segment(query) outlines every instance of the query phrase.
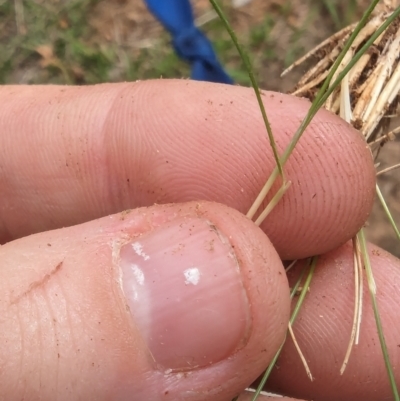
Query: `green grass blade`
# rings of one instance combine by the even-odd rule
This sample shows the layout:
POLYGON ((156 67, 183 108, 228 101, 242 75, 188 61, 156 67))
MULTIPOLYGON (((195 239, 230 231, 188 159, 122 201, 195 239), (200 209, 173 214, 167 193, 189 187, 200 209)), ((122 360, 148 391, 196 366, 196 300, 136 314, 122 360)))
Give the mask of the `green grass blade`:
POLYGON ((379 187, 377 183, 376 186, 376 192, 378 196, 378 198, 383 208, 388 219, 392 226, 393 230, 394 230, 398 240, 400 240, 400 233, 398 228, 392 216, 387 204, 379 187))
POLYGON ((216 0, 210 0, 211 3, 214 9, 223 23, 237 49, 240 56, 244 64, 248 74, 257 99, 264 122, 267 130, 268 136, 270 143, 279 172, 282 177, 285 182, 284 178, 283 167, 280 160, 275 141, 269 121, 261 98, 261 93, 258 85, 256 81, 251 63, 249 57, 240 44, 235 33, 230 25, 223 12, 216 0))
POLYGON ((305 274, 306 270, 304 267, 297 281, 292 289, 290 293, 290 299, 293 299, 296 294, 305 274))
POLYGON ((322 97, 328 88, 330 84, 330 82, 337 70, 346 54, 350 48, 352 44, 360 32, 367 22, 376 6, 379 2, 379 0, 374 0, 367 9, 364 14, 347 41, 344 47, 338 56, 322 86, 315 99, 322 97))
MULTIPOLYGON (((373 9, 376 5, 377 1, 374 1, 365 14, 363 18, 357 26, 339 56, 313 102, 306 116, 295 133, 290 143, 282 155, 281 160, 283 166, 284 166, 308 125, 317 112, 329 96, 336 88, 342 80, 355 64, 368 49, 376 39, 400 14, 400 6, 393 13, 370 38, 364 45, 355 55, 349 63, 338 76, 334 83, 330 87, 329 84, 340 63, 357 35, 353 34, 359 32, 371 13, 373 9)), ((279 170, 275 167, 261 192, 263 196, 258 205, 254 204, 254 209, 257 209, 271 188, 278 176, 279 170)))
POLYGON ((328 97, 335 89, 337 85, 339 85, 342 80, 362 56, 369 48, 373 43, 388 27, 400 14, 400 7, 398 7, 375 32, 365 43, 358 52, 357 52, 349 63, 338 76, 336 80, 330 88, 322 95, 320 100, 321 106, 325 102, 328 97))
MULTIPOLYGON (((333 85, 329 86, 331 81, 339 66, 358 34, 364 26, 379 1, 380 0, 374 0, 368 8, 354 30, 332 67, 322 86, 318 92, 307 114, 296 131, 290 143, 284 152, 281 158, 282 166, 284 166, 308 125, 331 93, 335 90, 343 78, 379 35, 376 34, 374 39, 367 42, 337 78, 333 85)), ((256 200, 249 211, 247 216, 251 218, 256 212, 277 178, 280 170, 275 167, 256 200)), ((379 34, 396 19, 398 9, 381 27, 379 34)))
MULTIPOLYGON (((338 56, 323 84, 316 96, 307 115, 296 132, 291 142, 283 155, 282 159, 283 165, 290 155, 304 131, 312 119, 331 93, 333 92, 340 83, 342 79, 346 74, 340 74, 344 76, 337 79, 331 87, 330 83, 333 77, 340 65, 343 59, 361 30, 365 25, 379 1, 380 0, 374 0, 370 5, 357 25, 347 41, 344 47, 338 56)), ((352 61, 352 65, 346 73, 351 69, 354 64, 352 61)))
POLYGON ((322 2, 325 7, 330 15, 337 29, 339 30, 341 26, 341 21, 338 14, 337 10, 335 7, 334 3, 330 0, 323 0, 322 2))
POLYGON ((318 256, 315 256, 311 258, 310 263, 310 269, 305 282, 297 303, 292 313, 292 315, 290 319, 290 323, 293 325, 297 317, 302 305, 309 287, 316 267, 317 266, 318 256))
POLYGON ((367 280, 370 287, 370 292, 372 303, 373 310, 375 318, 378 335, 382 351, 387 372, 394 397, 394 401, 400 401, 399 393, 398 392, 394 375, 390 360, 388 351, 382 327, 381 320, 376 297, 376 288, 371 265, 368 253, 365 236, 363 230, 361 229, 357 236, 359 240, 364 261, 365 268, 366 272, 367 280))
POLYGON ((331 80, 345 55, 350 48, 356 37, 367 21, 379 0, 374 0, 368 8, 363 17, 357 25, 349 39, 333 65, 330 72, 324 82, 313 102, 307 115, 296 132, 290 144, 281 157, 282 163, 284 165, 297 143, 306 128, 323 104, 357 62, 384 30, 397 18, 400 13, 400 7, 397 8, 392 14, 370 38, 366 42, 358 52, 354 56, 347 66, 343 70, 331 86, 329 86, 331 80))
MULTIPOLYGON (((289 320, 291 325, 293 325, 295 321, 303 303, 312 279, 317 263, 318 257, 313 257, 310 261, 310 268, 305 282, 295 307, 289 320)), ((270 363, 263 376, 251 401, 256 401, 260 394, 267 380, 271 373, 282 350, 284 344, 286 340, 286 335, 285 338, 274 357, 270 363)), ((301 282, 301 280, 306 270, 305 267, 299 279, 291 292, 291 298, 293 297, 297 290, 301 282)))

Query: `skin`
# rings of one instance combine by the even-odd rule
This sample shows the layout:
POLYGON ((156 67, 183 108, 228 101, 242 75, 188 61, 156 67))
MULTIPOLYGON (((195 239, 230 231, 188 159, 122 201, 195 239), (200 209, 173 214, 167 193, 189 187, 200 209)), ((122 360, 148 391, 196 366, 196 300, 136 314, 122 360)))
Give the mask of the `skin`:
MULTIPOLYGON (((340 375, 339 371, 345 355, 350 335, 353 316, 354 299, 353 257, 351 241, 341 247, 322 256, 319 261, 308 296, 295 324, 296 334, 301 339, 300 346, 307 359, 310 369, 314 376, 314 381, 308 380, 304 372, 297 375, 288 375, 293 370, 301 370, 301 364, 295 352, 292 341, 287 342, 278 363, 279 367, 272 374, 269 387, 278 392, 284 389, 286 394, 307 399, 333 401, 339 399, 345 401, 360 399, 367 401, 380 400, 392 400, 393 396, 387 375, 375 323, 367 281, 364 273, 364 291, 363 312, 359 344, 354 348, 344 374, 340 375), (330 338, 324 334, 329 330, 330 338)), ((396 382, 400 383, 400 353, 399 349, 400 323, 397 306, 400 301, 399 288, 400 280, 399 260, 378 247, 370 244, 369 254, 377 289, 377 301, 387 345, 396 382)), ((305 263, 300 263, 289 274, 289 283, 294 285, 305 263)))
MULTIPOLYGON (((78 87, 6 87, 2 89, 1 129, 4 135, 12 135, 13 141, 5 141, 0 149, 0 158, 3 162, 1 181, 3 205, 0 221, 0 242, 37 232, 78 223, 130 208, 162 203, 182 202, 200 199, 219 202, 246 213, 275 166, 265 129, 252 92, 245 88, 221 86, 209 91, 209 84, 175 81, 151 82, 120 85, 100 85, 89 89, 78 87), (14 171, 19 171, 18 187, 13 178, 14 171), (60 191, 60 180, 68 191, 60 191), (29 220, 19 211, 29 213, 29 220), (16 112, 19 118, 11 118, 16 112)), ((285 196, 262 226, 283 259, 294 259, 332 250, 353 236, 364 223, 371 209, 374 196, 375 173, 369 150, 360 134, 344 122, 325 111, 321 111, 306 131, 285 167, 286 177, 292 184, 285 196), (320 230, 322 220, 326 230, 320 230)), ((278 147, 283 152, 311 103, 281 94, 265 92, 263 97, 278 147)), ((270 193, 274 193, 280 187, 278 181, 270 193)))
MULTIPOLYGON (((332 250, 349 240, 365 221, 371 208, 375 180, 373 165, 369 152, 359 133, 336 117, 322 111, 312 123, 286 167, 287 176, 294 184, 260 230, 244 216, 274 166, 258 107, 250 89, 184 81, 154 81, 140 83, 99 85, 94 87, 4 87, 0 89, 0 186, 2 190, 0 217, 0 306, 2 318, 0 322, 0 398, 11 400, 105 400, 159 399, 228 401, 253 382, 266 366, 283 339, 289 314, 288 284, 276 250, 281 258, 303 257, 332 250), (126 308, 127 300, 121 287, 121 264, 117 256, 123 244, 187 219, 210 222, 234 249, 247 304, 243 326, 244 338, 228 354, 207 366, 168 373, 153 361, 138 325, 126 308)), ((306 101, 279 94, 265 93, 264 98, 279 148, 283 149, 310 104, 306 101)), ((208 309, 224 303, 216 289, 210 288, 208 309)), ((326 324, 325 334, 334 349, 338 340, 334 326, 326 324)), ((286 372, 283 381, 302 372, 301 366, 286 372)), ((364 352, 359 358, 361 367, 369 365, 369 354, 364 352)), ((302 396, 294 384, 289 390, 292 396, 302 396)), ((396 332, 398 326, 389 324, 388 329, 396 332)), ((392 269, 388 274, 388 281, 396 275, 392 269)), ((320 386, 329 383, 330 377, 325 377, 320 386)), ((364 399, 361 391, 353 399, 364 399)), ((375 329, 371 326, 365 326, 366 333, 375 329)), ((396 289, 388 287, 388 297, 396 289)))

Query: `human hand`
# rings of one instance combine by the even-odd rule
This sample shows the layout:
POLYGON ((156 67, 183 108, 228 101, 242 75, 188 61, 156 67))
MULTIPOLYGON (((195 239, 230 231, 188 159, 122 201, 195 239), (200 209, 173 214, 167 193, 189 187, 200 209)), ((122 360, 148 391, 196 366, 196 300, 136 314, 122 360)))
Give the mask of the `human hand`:
MULTIPOLYGON (((0 400, 61 400, 230 400, 262 372, 284 339, 290 307, 287 282, 279 257, 263 232, 241 214, 246 212, 275 164, 254 97, 249 89, 183 81, 157 81, 92 87, 2 87, 0 99, 0 181, 1 189, 0 240, 5 244, 0 249, 0 361, 0 400)), ((301 140, 285 169, 293 185, 262 226, 282 258, 300 258, 331 250, 351 238, 364 223, 373 199, 374 169, 365 145, 358 133, 330 114, 323 112, 317 116, 301 140)), ((265 93, 264 98, 280 150, 284 149, 310 104, 284 95, 265 93)), ((341 359, 336 328, 327 322, 323 330, 341 359)), ((380 363, 381 355, 360 354, 360 362, 380 363)), ((390 302, 397 302, 395 287, 389 287, 390 302)), ((394 268, 387 275, 392 282, 399 282, 394 268)), ((384 373, 380 373, 378 385, 386 389, 384 373)), ((399 324, 388 327, 395 339, 399 324)), ((283 372, 287 380, 301 370, 283 372)), ((295 394, 300 385, 296 382, 287 392, 295 394)), ((332 380, 325 376, 318 386, 328 385, 332 380)), ((366 324, 366 332, 375 335, 374 326, 366 324)), ((306 331, 298 341, 310 341, 306 331)), ((315 353, 315 360, 324 362, 323 355, 315 353)))

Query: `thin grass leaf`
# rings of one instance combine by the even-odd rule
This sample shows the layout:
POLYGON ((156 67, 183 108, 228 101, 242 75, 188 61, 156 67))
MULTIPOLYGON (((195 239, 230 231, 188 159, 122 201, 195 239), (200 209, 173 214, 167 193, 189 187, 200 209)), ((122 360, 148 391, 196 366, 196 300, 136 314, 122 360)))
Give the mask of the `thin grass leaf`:
MULTIPOLYGON (((255 401, 261 393, 266 381, 279 356, 287 337, 286 335, 285 338, 283 342, 272 360, 269 365, 263 377, 262 381, 256 390, 254 395, 252 401, 255 401)), ((305 264, 303 269, 297 281, 292 289, 290 295, 290 297, 292 300, 297 293, 305 274, 307 265, 305 264)))
POLYGON ((279 172, 282 177, 284 182, 285 182, 283 169, 277 149, 275 141, 269 121, 261 98, 261 92, 257 83, 255 77, 251 63, 249 57, 240 44, 235 33, 229 23, 222 10, 218 4, 216 0, 209 0, 220 19, 223 23, 232 40, 235 45, 248 73, 252 86, 254 90, 267 131, 269 140, 279 172))
POLYGON ((260 225, 268 215, 278 203, 290 186, 292 182, 290 181, 286 181, 280 188, 268 204, 267 206, 260 215, 255 221, 255 225, 260 225))
MULTIPOLYGON (((375 41, 400 14, 400 7, 398 7, 386 20, 365 43, 361 48, 354 56, 351 61, 342 71, 332 85, 326 91, 321 97, 319 106, 322 106, 325 102, 329 95, 333 92, 343 79, 358 61, 366 52, 375 41)), ((314 101, 311 107, 313 107, 315 100, 314 101)), ((347 45, 342 51, 346 49, 347 45)), ((284 161, 284 154, 282 158, 284 161)), ((321 87, 320 91, 323 89, 321 87)), ((328 81, 329 75, 327 79, 328 81)))
MULTIPOLYGON (((379 0, 374 0, 368 8, 354 30, 332 67, 322 86, 318 92, 306 116, 295 133, 290 143, 281 156, 281 160, 282 166, 284 166, 305 130, 315 115, 325 102, 329 96, 336 88, 362 55, 364 54, 376 38, 367 42, 354 57, 338 76, 334 83, 329 87, 331 81, 347 52, 372 13, 379 0)), ((252 218, 267 195, 279 174, 279 168, 276 166, 246 216, 252 218)), ((390 25, 400 12, 400 7, 387 20, 373 36, 377 37, 390 25)))
MULTIPOLYGON (((373 43, 400 14, 400 6, 395 10, 380 27, 366 42, 358 52, 354 56, 348 65, 345 67, 331 86, 328 85, 333 76, 358 33, 372 12, 371 5, 368 9, 350 37, 334 64, 323 85, 318 92, 305 118, 296 132, 290 144, 283 154, 281 159, 283 165, 284 165, 297 143, 306 128, 319 109, 320 109, 327 99, 357 62, 373 43)), ((379 0, 376 0, 372 3, 375 7, 379 0)))
POLYGON ((391 365, 387 347, 382 327, 381 320, 376 297, 376 286, 368 253, 364 231, 361 229, 357 236, 360 243, 363 259, 364 264, 366 272, 367 281, 369 285, 372 304, 374 314, 377 328, 378 335, 384 359, 386 368, 389 378, 390 383, 394 397, 395 401, 400 401, 400 399, 393 371, 391 365))
MULTIPOLYGON (((357 25, 329 72, 322 86, 318 92, 306 116, 295 133, 291 142, 280 159, 277 152, 274 154, 277 164, 256 201, 253 205, 249 212, 253 216, 256 212, 278 176, 283 174, 283 167, 309 123, 318 111, 337 87, 345 78, 349 72, 375 41, 397 17, 400 13, 400 6, 396 9, 366 42, 362 47, 347 64, 340 73, 336 74, 347 53, 376 6, 380 0, 374 0, 368 8, 360 22, 357 25), (333 84, 330 83, 334 80, 333 84)), ((366 250, 365 240, 361 231, 359 240, 363 246, 364 261, 367 272, 367 278, 373 303, 374 312, 379 336, 387 370, 390 378, 393 391, 396 400, 399 399, 397 390, 387 351, 385 340, 382 331, 375 293, 376 289, 375 283, 366 250)), ((261 109, 263 111, 263 105, 261 99, 261 94, 254 78, 248 58, 241 48, 234 33, 221 12, 219 14, 232 38, 247 69, 261 109)), ((282 344, 266 372, 253 398, 253 401, 257 399, 281 351, 283 344, 282 344)), ((296 318, 308 288, 309 282, 304 287, 289 322, 293 323, 296 318)), ((264 109, 263 117, 267 127, 268 133, 272 147, 273 136, 269 126, 266 114, 264 109)), ((311 279, 315 266, 316 259, 313 259, 306 282, 311 279)), ((218 6, 214 0, 210 0, 214 8, 218 12, 218 6)), ((267 206, 267 213, 273 208, 274 204, 267 206)), ((351 114, 347 113, 345 117, 347 120, 351 118, 351 114)), ((300 284, 300 280, 296 287, 296 291, 300 284)), ((362 294, 362 286, 358 289, 362 294)), ((396 233, 400 239, 397 228, 396 233)), ((360 315, 361 307, 357 314, 360 315)), ((295 292, 290 295, 293 297, 295 292)))
POLYGON ((353 314, 353 321, 350 338, 346 352, 345 357, 340 370, 340 374, 343 375, 348 363, 357 335, 357 331, 359 331, 359 324, 360 312, 359 314, 360 306, 360 296, 359 294, 362 289, 362 270, 359 263, 360 260, 359 255, 359 248, 357 243, 356 238, 352 238, 354 255, 353 256, 354 278, 354 282, 355 298, 353 314), (359 274, 361 269, 361 275, 359 274))
POLYGON ((359 315, 357 319, 358 323, 355 342, 356 346, 359 342, 360 330, 362 317, 363 305, 363 278, 362 280, 363 274, 363 267, 361 251, 359 242, 356 236, 355 247, 355 253, 357 257, 357 265, 359 270, 358 274, 360 278, 359 283, 360 286, 359 291, 359 298, 358 302, 360 307, 359 308, 358 313, 359 315))
POLYGON ((339 17, 338 13, 332 1, 328 0, 322 0, 323 3, 330 15, 334 23, 338 29, 339 29, 341 25, 341 21, 339 17))
POLYGON ((393 165, 380 171, 376 173, 376 176, 378 176, 386 173, 395 169, 396 169, 400 168, 400 163, 393 165))
POLYGON ((400 233, 398 228, 392 216, 387 204, 379 187, 377 183, 376 186, 376 192, 378 196, 378 198, 383 208, 388 219, 391 224, 394 231, 396 235, 398 240, 400 241, 400 233))
POLYGON ((297 281, 292 289, 290 293, 290 299, 293 299, 294 297, 297 293, 302 281, 306 271, 306 266, 310 264, 308 262, 303 269, 297 281))
MULTIPOLYGON (((299 312, 303 303, 312 279, 317 263, 318 257, 314 257, 310 259, 310 266, 307 277, 295 307, 290 318, 289 323, 293 326, 299 312)), ((284 344, 286 340, 286 335, 285 339, 267 368, 261 380, 251 401, 256 401, 262 390, 275 365, 278 358, 282 350, 284 344)), ((304 268, 295 286, 291 292, 291 298, 293 298, 296 293, 298 288, 305 273, 306 268, 304 268)))
POLYGON ((288 330, 290 335, 296 349, 299 355, 307 375, 312 382, 314 379, 308 365, 303 353, 302 352, 300 347, 298 343, 294 333, 292 327, 291 323, 289 321, 288 330))
POLYGON ((297 259, 295 260, 294 260, 285 268, 285 272, 288 273, 291 269, 298 261, 297 259))
POLYGON ((336 60, 322 86, 318 92, 312 104, 308 113, 295 134, 290 144, 283 154, 281 159, 283 164, 284 165, 297 143, 306 128, 319 109, 321 108, 327 99, 342 81, 344 78, 357 62, 366 52, 376 39, 397 17, 400 13, 400 7, 397 8, 392 14, 369 39, 355 55, 352 59, 342 71, 331 86, 329 86, 331 80, 340 65, 341 62, 350 48, 356 37, 368 19, 379 0, 375 0, 370 6, 346 43, 336 60))

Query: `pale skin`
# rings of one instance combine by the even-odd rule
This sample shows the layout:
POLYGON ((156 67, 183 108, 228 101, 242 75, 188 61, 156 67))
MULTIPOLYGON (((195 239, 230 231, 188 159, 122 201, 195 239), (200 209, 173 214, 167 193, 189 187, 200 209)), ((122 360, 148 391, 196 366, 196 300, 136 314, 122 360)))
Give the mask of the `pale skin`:
MULTIPOLYGON (((267 237, 266 232, 282 257, 287 259, 330 251, 347 241, 364 224, 373 200, 374 172, 367 148, 356 131, 331 114, 320 113, 307 132, 301 149, 287 166, 288 177, 293 181, 291 192, 260 230, 244 216, 274 165, 259 110, 250 89, 184 81, 152 81, 89 87, 1 87, 0 92, 0 253, 0 388, 0 399, 57 400, 186 400, 229 401, 253 382, 268 364, 284 337, 290 310, 289 286, 278 257, 267 237), (151 345, 146 344, 141 327, 129 311, 121 278, 119 252, 126 243, 173 226, 177 220, 181 227, 188 221, 211 227, 204 235, 219 233, 234 251, 244 295, 243 321, 228 320, 227 334, 216 347, 217 354, 229 341, 229 329, 243 336, 215 360, 189 369, 161 369, 151 345), (335 131, 344 135, 340 141, 330 139, 335 131)), ((309 105, 305 101, 278 94, 266 94, 264 100, 281 150, 309 105)), ((345 399, 332 393, 323 395, 320 390, 334 380, 325 375, 310 388, 289 378, 305 375, 300 365, 286 369, 284 360, 272 386, 289 395, 305 399, 345 399), (284 389, 285 376, 289 385, 284 389)), ((382 283, 387 289, 383 314, 389 337, 397 338, 400 330, 397 317, 389 312, 398 300, 397 288, 398 274, 394 268, 388 270, 382 283)), ((354 366, 350 365, 342 391, 347 395, 349 387, 357 390, 355 399, 365 400, 364 386, 357 387, 357 372, 380 363, 381 354, 358 353, 354 366)), ((326 321, 323 332, 340 360, 343 340, 333 325, 326 321)), ((211 287, 205 310, 224 310, 224 301, 211 287)), ((207 251, 214 251, 214 237, 201 237, 202 241, 190 243, 194 259, 207 242, 207 251)), ((385 371, 380 369, 374 388, 384 392, 387 387, 385 371)), ((325 359, 324 352, 316 351, 308 357, 321 369, 325 359)), ((309 313, 305 310, 303 321, 320 307, 318 299, 310 298, 309 313)), ((298 341, 307 347, 309 333, 299 328, 298 341)), ((364 334, 375 336, 375 326, 366 322, 364 334)), ((349 267, 348 276, 336 278, 340 287, 353 274, 349 267)), ((336 308, 335 297, 328 297, 326 309, 336 308)), ((338 321, 347 316, 346 308, 338 308, 338 321)), ((136 253, 146 260, 146 252, 136 244, 136 253)), ((202 336, 201 328, 190 334, 195 339, 202 336)), ((400 358, 393 357, 393 366, 400 369, 400 358)), ((325 285, 317 279, 313 292, 325 285)), ((249 401, 249 394, 243 393, 238 400, 249 401)), ((202 357, 202 350, 195 349, 190 350, 202 357)), ((157 247, 162 250, 166 245, 160 240, 157 247)))

